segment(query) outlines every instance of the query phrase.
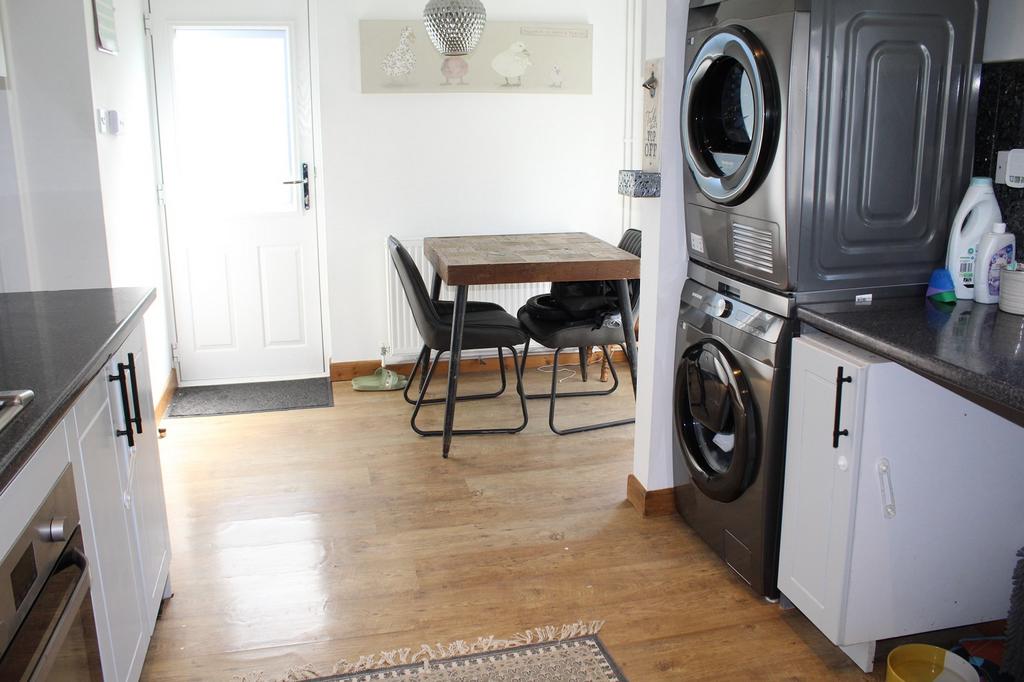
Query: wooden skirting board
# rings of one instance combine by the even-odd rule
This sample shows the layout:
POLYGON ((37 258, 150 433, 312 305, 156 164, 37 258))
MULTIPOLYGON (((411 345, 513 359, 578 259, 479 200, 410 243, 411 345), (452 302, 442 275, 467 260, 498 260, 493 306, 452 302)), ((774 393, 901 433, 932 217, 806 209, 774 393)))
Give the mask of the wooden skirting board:
POLYGON ((670 515, 675 513, 674 493, 672 488, 648 491, 634 474, 629 474, 627 481, 627 499, 642 516, 646 517, 670 515))
POLYGON ((178 386, 178 382, 176 370, 172 368, 167 380, 164 390, 156 406, 155 415, 157 422, 161 421, 165 415, 168 409, 178 386))
MULTIPOLYGON (((372 359, 362 361, 331 363, 331 381, 349 381, 356 377, 372 375, 380 366, 380 362, 372 359)), ((497 357, 462 359, 461 364, 461 373, 484 372, 496 372, 498 368, 497 357)), ((550 353, 530 354, 527 360, 527 368, 534 368, 552 364, 554 356, 550 353)), ((568 368, 578 364, 578 356, 575 352, 567 351, 560 355, 560 366, 564 363, 568 368)), ((388 365, 389 369, 408 376, 413 368, 414 362, 407 362, 388 365)), ((621 349, 616 349, 611 351, 613 360, 619 362, 625 359, 621 349)), ((443 376, 447 373, 448 365, 447 361, 442 361, 436 370, 443 376)), ((598 351, 591 355, 591 363, 600 362, 602 353, 598 351)), ((505 363, 508 368, 512 369, 511 358, 506 354, 505 363)))

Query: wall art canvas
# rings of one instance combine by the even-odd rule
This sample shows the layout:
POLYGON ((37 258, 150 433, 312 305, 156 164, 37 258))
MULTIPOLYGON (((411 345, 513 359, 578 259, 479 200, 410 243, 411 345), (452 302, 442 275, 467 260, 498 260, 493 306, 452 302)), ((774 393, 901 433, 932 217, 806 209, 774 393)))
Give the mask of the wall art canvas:
POLYGON ((433 47, 420 20, 400 21, 368 20, 360 23, 362 92, 384 94, 458 92, 575 94, 592 94, 592 66, 593 28, 590 24, 563 24, 507 22, 488 22, 478 47, 473 53, 464 57, 443 57, 433 47))

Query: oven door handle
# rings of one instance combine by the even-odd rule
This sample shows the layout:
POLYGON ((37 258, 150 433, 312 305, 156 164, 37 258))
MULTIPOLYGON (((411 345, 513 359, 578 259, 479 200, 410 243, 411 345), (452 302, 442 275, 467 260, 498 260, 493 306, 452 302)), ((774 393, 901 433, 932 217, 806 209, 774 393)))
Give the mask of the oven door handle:
POLYGON ((65 555, 60 558, 63 565, 77 564, 81 571, 79 578, 70 596, 65 603, 58 621, 53 630, 29 678, 29 682, 42 682, 48 679, 68 635, 80 614, 81 607, 89 593, 90 583, 88 568, 88 561, 82 552, 75 549, 69 549, 65 555))

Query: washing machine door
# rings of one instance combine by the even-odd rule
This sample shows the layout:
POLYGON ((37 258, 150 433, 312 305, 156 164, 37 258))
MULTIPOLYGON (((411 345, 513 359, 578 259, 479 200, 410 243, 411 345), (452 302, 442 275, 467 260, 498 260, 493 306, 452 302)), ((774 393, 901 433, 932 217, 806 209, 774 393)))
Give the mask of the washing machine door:
POLYGON ((741 203, 759 188, 769 170, 779 141, 780 123, 780 92, 772 61, 762 44, 751 31, 740 26, 730 25, 715 31, 704 41, 694 58, 686 79, 681 109, 681 133, 684 155, 700 191, 715 203, 732 206, 741 203))
POLYGON ((730 502, 738 498, 751 483, 756 472, 758 438, 755 412, 747 379, 725 346, 713 339, 705 339, 689 347, 683 354, 676 377, 675 394, 675 422, 678 437, 683 447, 683 458, 692 476, 693 483, 706 495, 721 502, 730 502))

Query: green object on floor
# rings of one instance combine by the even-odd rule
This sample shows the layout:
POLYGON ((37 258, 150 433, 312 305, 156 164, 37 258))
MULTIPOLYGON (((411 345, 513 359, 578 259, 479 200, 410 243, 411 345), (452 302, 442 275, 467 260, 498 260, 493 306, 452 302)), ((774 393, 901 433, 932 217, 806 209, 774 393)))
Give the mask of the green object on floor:
POLYGON ((406 377, 386 368, 382 367, 377 369, 373 375, 355 378, 351 381, 354 390, 370 392, 373 391, 388 391, 401 390, 405 388, 408 382, 406 377))

